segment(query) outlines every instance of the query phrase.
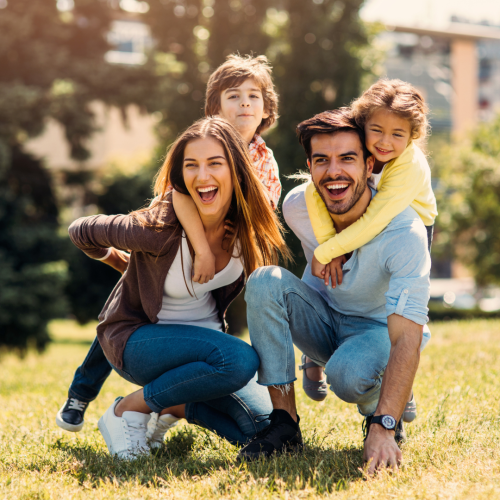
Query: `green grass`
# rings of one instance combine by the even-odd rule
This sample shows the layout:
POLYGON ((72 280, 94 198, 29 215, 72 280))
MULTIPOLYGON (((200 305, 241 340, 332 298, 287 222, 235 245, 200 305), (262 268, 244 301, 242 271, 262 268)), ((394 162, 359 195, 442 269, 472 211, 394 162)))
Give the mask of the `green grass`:
POLYGON ((97 427, 98 419, 116 397, 131 392, 135 387, 113 374, 106 383, 98 399, 88 408, 84 430, 77 434, 68 433, 55 426, 55 414, 66 397, 67 388, 94 335, 93 327, 80 328, 72 322, 58 321, 50 326, 55 341, 42 356, 32 353, 22 360, 8 354, 0 359, 0 499, 194 499, 231 498, 240 499, 301 498, 377 499, 384 498, 424 499, 488 499, 500 497, 500 320, 482 320, 431 324, 432 341, 423 353, 415 384, 419 415, 415 422, 407 426, 409 441, 403 448, 404 464, 398 474, 383 473, 367 481, 362 472, 362 454, 361 419, 354 406, 341 402, 331 393, 324 403, 316 403, 307 399, 297 383, 298 406, 307 450, 303 455, 282 457, 241 465, 236 464, 237 449, 196 426, 181 425, 170 431, 165 448, 156 455, 130 463, 111 458, 97 427))

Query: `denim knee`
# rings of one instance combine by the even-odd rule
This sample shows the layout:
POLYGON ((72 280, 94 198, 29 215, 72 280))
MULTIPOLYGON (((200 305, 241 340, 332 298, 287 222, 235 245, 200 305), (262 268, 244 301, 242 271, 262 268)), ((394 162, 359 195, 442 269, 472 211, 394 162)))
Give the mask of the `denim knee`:
POLYGON ((379 376, 375 373, 368 375, 366 371, 360 367, 347 363, 339 362, 332 357, 325 367, 325 371, 332 391, 342 400, 348 403, 362 404, 370 391, 379 383, 379 376))
POLYGON ((242 345, 235 351, 233 351, 232 362, 226 365, 225 375, 233 386, 231 392, 235 392, 246 386, 255 375, 260 365, 260 360, 255 350, 249 345, 242 341, 242 345))
POLYGON ((259 308, 265 303, 267 297, 273 296, 276 291, 282 292, 287 277, 288 271, 278 266, 265 266, 259 268, 252 273, 247 281, 245 292, 245 300, 250 307, 255 306, 259 308))

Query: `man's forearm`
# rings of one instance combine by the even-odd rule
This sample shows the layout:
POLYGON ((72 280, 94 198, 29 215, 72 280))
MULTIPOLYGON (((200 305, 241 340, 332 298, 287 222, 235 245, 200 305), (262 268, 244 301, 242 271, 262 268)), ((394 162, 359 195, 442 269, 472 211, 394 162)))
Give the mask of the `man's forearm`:
POLYGON ((388 319, 388 327, 392 345, 388 364, 384 374, 379 402, 375 415, 381 415, 386 414, 391 415, 398 420, 403 413, 405 405, 408 400, 420 359, 420 347, 422 336, 422 326, 393 313, 388 319))

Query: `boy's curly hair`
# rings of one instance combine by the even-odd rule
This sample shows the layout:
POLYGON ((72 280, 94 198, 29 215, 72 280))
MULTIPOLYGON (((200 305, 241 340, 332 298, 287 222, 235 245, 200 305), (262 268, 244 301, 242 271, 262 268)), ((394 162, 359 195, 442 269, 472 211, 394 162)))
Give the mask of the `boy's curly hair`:
POLYGON ((364 129, 366 123, 376 110, 382 109, 386 109, 409 121, 411 133, 410 136, 412 140, 419 140, 424 142, 429 132, 429 125, 427 117, 428 112, 428 108, 421 93, 414 87, 410 84, 398 79, 382 79, 374 84, 359 97, 351 103, 351 108, 357 124, 364 129))
POLYGON ((210 116, 217 115, 220 110, 220 100, 221 94, 225 89, 236 87, 242 84, 247 79, 252 78, 260 88, 263 96, 265 112, 269 114, 268 118, 263 119, 256 131, 259 134, 266 130, 274 124, 278 117, 278 97, 271 77, 272 69, 266 57, 262 55, 255 57, 251 55, 241 56, 238 54, 233 54, 228 56, 226 61, 217 68, 211 75, 207 84, 205 108, 205 115, 210 116))

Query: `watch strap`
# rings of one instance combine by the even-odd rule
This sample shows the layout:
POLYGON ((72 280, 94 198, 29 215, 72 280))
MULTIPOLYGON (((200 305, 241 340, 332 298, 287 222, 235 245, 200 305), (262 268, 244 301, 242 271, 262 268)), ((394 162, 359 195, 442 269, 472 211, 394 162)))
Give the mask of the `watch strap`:
POLYGON ((388 430, 395 430, 397 423, 396 419, 390 415, 376 415, 378 416, 373 416, 370 425, 373 424, 378 424, 388 430))

